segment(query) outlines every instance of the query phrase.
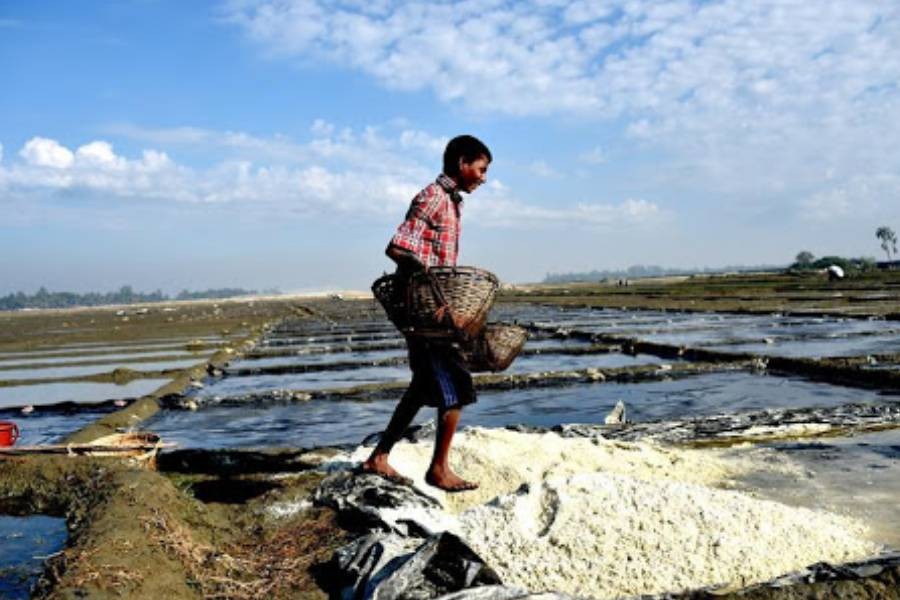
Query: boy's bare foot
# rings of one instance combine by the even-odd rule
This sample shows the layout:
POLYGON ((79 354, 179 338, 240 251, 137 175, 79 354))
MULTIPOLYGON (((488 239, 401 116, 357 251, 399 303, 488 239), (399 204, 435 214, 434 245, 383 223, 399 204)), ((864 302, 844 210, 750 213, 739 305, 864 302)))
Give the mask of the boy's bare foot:
POLYGON ((364 473, 376 474, 396 482, 406 484, 411 484, 412 480, 402 475, 389 464, 386 455, 377 455, 371 457, 362 464, 360 470, 364 473))
POLYGON ((425 476, 425 480, 428 484, 448 492, 456 492, 469 491, 479 488, 478 483, 465 480, 454 473, 448 468, 443 468, 431 467, 425 476))

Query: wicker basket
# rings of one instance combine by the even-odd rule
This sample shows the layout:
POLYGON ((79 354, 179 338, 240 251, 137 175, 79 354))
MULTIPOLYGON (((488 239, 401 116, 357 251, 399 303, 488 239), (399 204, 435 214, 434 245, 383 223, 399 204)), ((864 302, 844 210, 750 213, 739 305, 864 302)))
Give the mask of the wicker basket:
POLYGON ((372 290, 375 297, 385 310, 389 319, 399 330, 404 331, 410 327, 406 303, 406 285, 394 274, 386 274, 372 283, 372 290))
POLYGON ((456 337, 464 339, 474 339, 482 332, 499 286, 498 278, 486 270, 473 267, 434 267, 425 272, 416 273, 411 279, 407 293, 407 311, 412 334, 428 337, 456 337))
POLYGON ((473 267, 432 267, 428 271, 414 274, 407 285, 395 275, 385 275, 374 282, 372 288, 374 294, 385 310, 391 322, 406 334, 432 338, 474 339, 482 332, 499 286, 499 280, 491 272, 473 267))
POLYGON ((527 339, 527 331, 523 328, 515 325, 489 324, 481 335, 470 342, 462 344, 460 352, 469 370, 474 372, 485 371, 498 372, 507 369, 521 351, 527 339))

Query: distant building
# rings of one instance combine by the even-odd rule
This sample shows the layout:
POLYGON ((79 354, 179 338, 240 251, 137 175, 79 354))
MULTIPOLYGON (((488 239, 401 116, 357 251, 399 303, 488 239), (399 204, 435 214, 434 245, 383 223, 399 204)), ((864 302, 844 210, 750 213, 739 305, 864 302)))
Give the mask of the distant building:
POLYGON ((876 263, 879 270, 900 270, 900 260, 896 260, 892 261, 880 261, 876 263))

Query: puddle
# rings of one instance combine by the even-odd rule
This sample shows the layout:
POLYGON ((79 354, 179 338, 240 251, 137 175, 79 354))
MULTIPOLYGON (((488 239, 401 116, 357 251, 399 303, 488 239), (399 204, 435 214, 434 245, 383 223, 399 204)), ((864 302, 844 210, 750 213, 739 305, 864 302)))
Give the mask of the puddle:
POLYGON ((84 427, 106 414, 118 409, 114 406, 109 406, 59 410, 43 410, 37 407, 34 412, 26 415, 17 410, 0 411, 0 420, 14 421, 19 429, 21 436, 16 446, 60 443, 67 436, 84 427))
POLYGON ((758 475, 742 482, 764 497, 793 505, 825 510, 858 518, 871 525, 871 540, 900 551, 900 441, 900 430, 895 429, 847 438, 837 438, 790 443, 766 444, 779 454, 800 465, 806 473, 802 479, 771 473, 762 478, 758 475))
POLYGON ((67 532, 65 519, 39 515, 24 517, 0 516, 0 597, 9 600, 26 600, 31 597, 30 590, 41 575, 46 557, 63 549, 67 538, 67 532))
POLYGON ((113 363, 89 366, 63 366, 47 368, 0 370, 0 381, 10 381, 34 379, 44 379, 81 376, 108 373, 119 367, 126 368, 137 371, 160 371, 174 369, 184 369, 195 365, 205 359, 201 356, 184 360, 161 361, 137 363, 113 363))
POLYGON ((78 403, 92 403, 121 398, 136 398, 150 393, 169 382, 169 378, 138 379, 121 386, 111 383, 69 382, 0 388, 0 408, 32 405, 37 406, 71 401, 78 403))

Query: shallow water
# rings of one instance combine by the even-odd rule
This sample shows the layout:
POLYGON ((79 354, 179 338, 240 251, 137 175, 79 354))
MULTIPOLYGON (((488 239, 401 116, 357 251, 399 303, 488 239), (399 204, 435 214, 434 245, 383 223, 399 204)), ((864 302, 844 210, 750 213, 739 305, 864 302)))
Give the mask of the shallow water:
POLYGON ((122 386, 111 383, 71 382, 8 387, 0 388, 0 408, 31 405, 38 406, 69 401, 81 403, 93 403, 112 399, 135 398, 151 393, 168 382, 168 378, 138 379, 122 386))
MULTIPOLYGON (((561 327, 589 333, 634 337, 648 341, 677 345, 701 345, 724 351, 747 352, 771 355, 806 357, 848 356, 876 353, 900 352, 900 334, 894 322, 877 319, 853 319, 785 316, 781 315, 738 315, 703 313, 662 313, 658 312, 626 313, 611 311, 598 311, 592 315, 584 315, 583 310, 559 314, 548 320, 535 320, 542 327, 561 327)), ((546 310, 540 316, 550 316, 546 310)), ((528 315, 524 310, 519 315, 528 315)))
POLYGON ((893 334, 888 336, 870 336, 824 339, 796 340, 772 339, 770 343, 754 343, 720 346, 710 346, 710 348, 728 352, 744 352, 772 356, 799 357, 837 357, 900 352, 900 335, 893 334))
POLYGON ((63 344, 13 352, 0 352, 0 360, 24 356, 45 354, 49 353, 66 352, 78 353, 82 351, 89 352, 116 350, 128 351, 137 348, 159 348, 183 346, 193 341, 198 340, 208 343, 226 342, 229 338, 216 335, 211 336, 154 338, 145 338, 137 340, 111 343, 107 341, 78 343, 74 344, 63 344))
POLYGON ((262 346, 287 346, 317 343, 331 344, 338 343, 347 343, 361 341, 373 341, 391 339, 400 339, 401 335, 395 328, 390 330, 361 332, 351 331, 336 333, 323 333, 314 335, 302 333, 294 333, 293 335, 269 336, 263 341, 262 346))
POLYGON ((4 359, 0 359, 0 366, 11 366, 34 363, 94 360, 100 361, 159 356, 195 355, 201 353, 210 354, 216 348, 203 347, 197 350, 187 350, 185 344, 171 346, 137 346, 132 348, 112 347, 95 350, 71 351, 59 352, 55 351, 41 352, 19 353, 9 355, 4 359))
POLYGON ((235 396, 260 393, 278 389, 299 390, 313 390, 350 387, 368 383, 378 383, 396 381, 408 381, 410 377, 409 369, 405 366, 368 366, 350 370, 326 371, 272 375, 260 375, 230 376, 219 379, 194 394, 202 398, 235 396))
POLYGON ((184 360, 159 361, 138 363, 113 363, 89 366, 64 366, 44 368, 4 370, 0 370, 0 380, 7 381, 72 377, 109 373, 118 368, 125 368, 137 371, 158 371, 174 369, 184 369, 195 365, 202 361, 204 357, 197 357, 184 360))
POLYGON ((799 481, 793 477, 771 473, 763 479, 758 475, 743 482, 767 498, 794 505, 825 510, 858 518, 871 525, 870 536, 872 540, 900 551, 900 454, 900 428, 845 438, 833 438, 800 442, 788 442, 765 445, 802 467, 805 473, 799 481))
POLYGON ((16 422, 20 432, 20 438, 16 446, 60 443, 67 436, 107 414, 118 409, 110 404, 100 407, 60 410, 42 409, 38 406, 31 414, 23 414, 18 410, 0 410, 0 420, 16 422))
MULTIPOLYGON (((158 433, 168 441, 176 441, 180 447, 199 448, 257 447, 270 447, 287 446, 306 447, 360 442, 366 435, 382 430, 396 406, 394 401, 363 402, 319 400, 293 404, 255 405, 243 407, 210 405, 195 411, 162 411, 143 425, 143 429, 158 433)), ((433 410, 426 409, 419 412, 418 421, 433 417, 433 410)))
POLYGON ((108 364, 114 364, 124 361, 138 361, 160 357, 165 357, 174 359, 191 358, 195 357, 199 360, 211 356, 211 352, 191 352, 183 350, 183 346, 176 350, 168 350, 144 352, 124 353, 93 355, 77 355, 45 358, 35 357, 0 362, 0 379, 4 372, 19 367, 37 364, 50 364, 63 366, 87 361, 108 364))
POLYGON ((404 348, 400 350, 391 350, 337 353, 307 354, 262 358, 243 359, 230 362, 228 368, 263 368, 296 365, 300 366, 328 364, 338 362, 346 362, 377 361, 392 358, 404 357, 408 354, 404 348))
POLYGON ((24 517, 0 516, 0 597, 9 600, 27 600, 30 596, 30 591, 42 572, 44 562, 47 556, 63 549, 68 535, 66 527, 65 519, 40 515, 24 517))
MULTIPOLYGON (((480 392, 477 403, 464 409, 462 425, 502 426, 520 424, 548 427, 563 423, 601 423, 619 400, 625 401, 628 419, 636 421, 660 420, 756 410, 764 408, 838 405, 851 402, 878 401, 878 393, 794 379, 745 373, 716 373, 669 381, 620 384, 579 384, 566 387, 480 392)), ((205 406, 196 411, 164 410, 144 427, 188 447, 230 447, 246 444, 273 446, 295 445, 306 446, 357 442, 367 435, 384 428, 397 400, 358 402, 344 399, 247 406, 205 406)), ((419 414, 420 419, 434 417, 434 410, 425 406, 419 414)))
POLYGON ((533 336, 526 341, 526 343, 524 347, 528 349, 549 350, 560 347, 564 348, 585 347, 591 345, 587 341, 576 338, 565 338, 559 339, 550 337, 546 338, 537 338, 533 336))
POLYGON ((630 355, 619 353, 598 353, 585 355, 547 354, 526 355, 518 357, 512 365, 504 372, 514 374, 548 371, 579 370, 589 368, 615 368, 642 365, 672 363, 655 356, 646 354, 630 355))

